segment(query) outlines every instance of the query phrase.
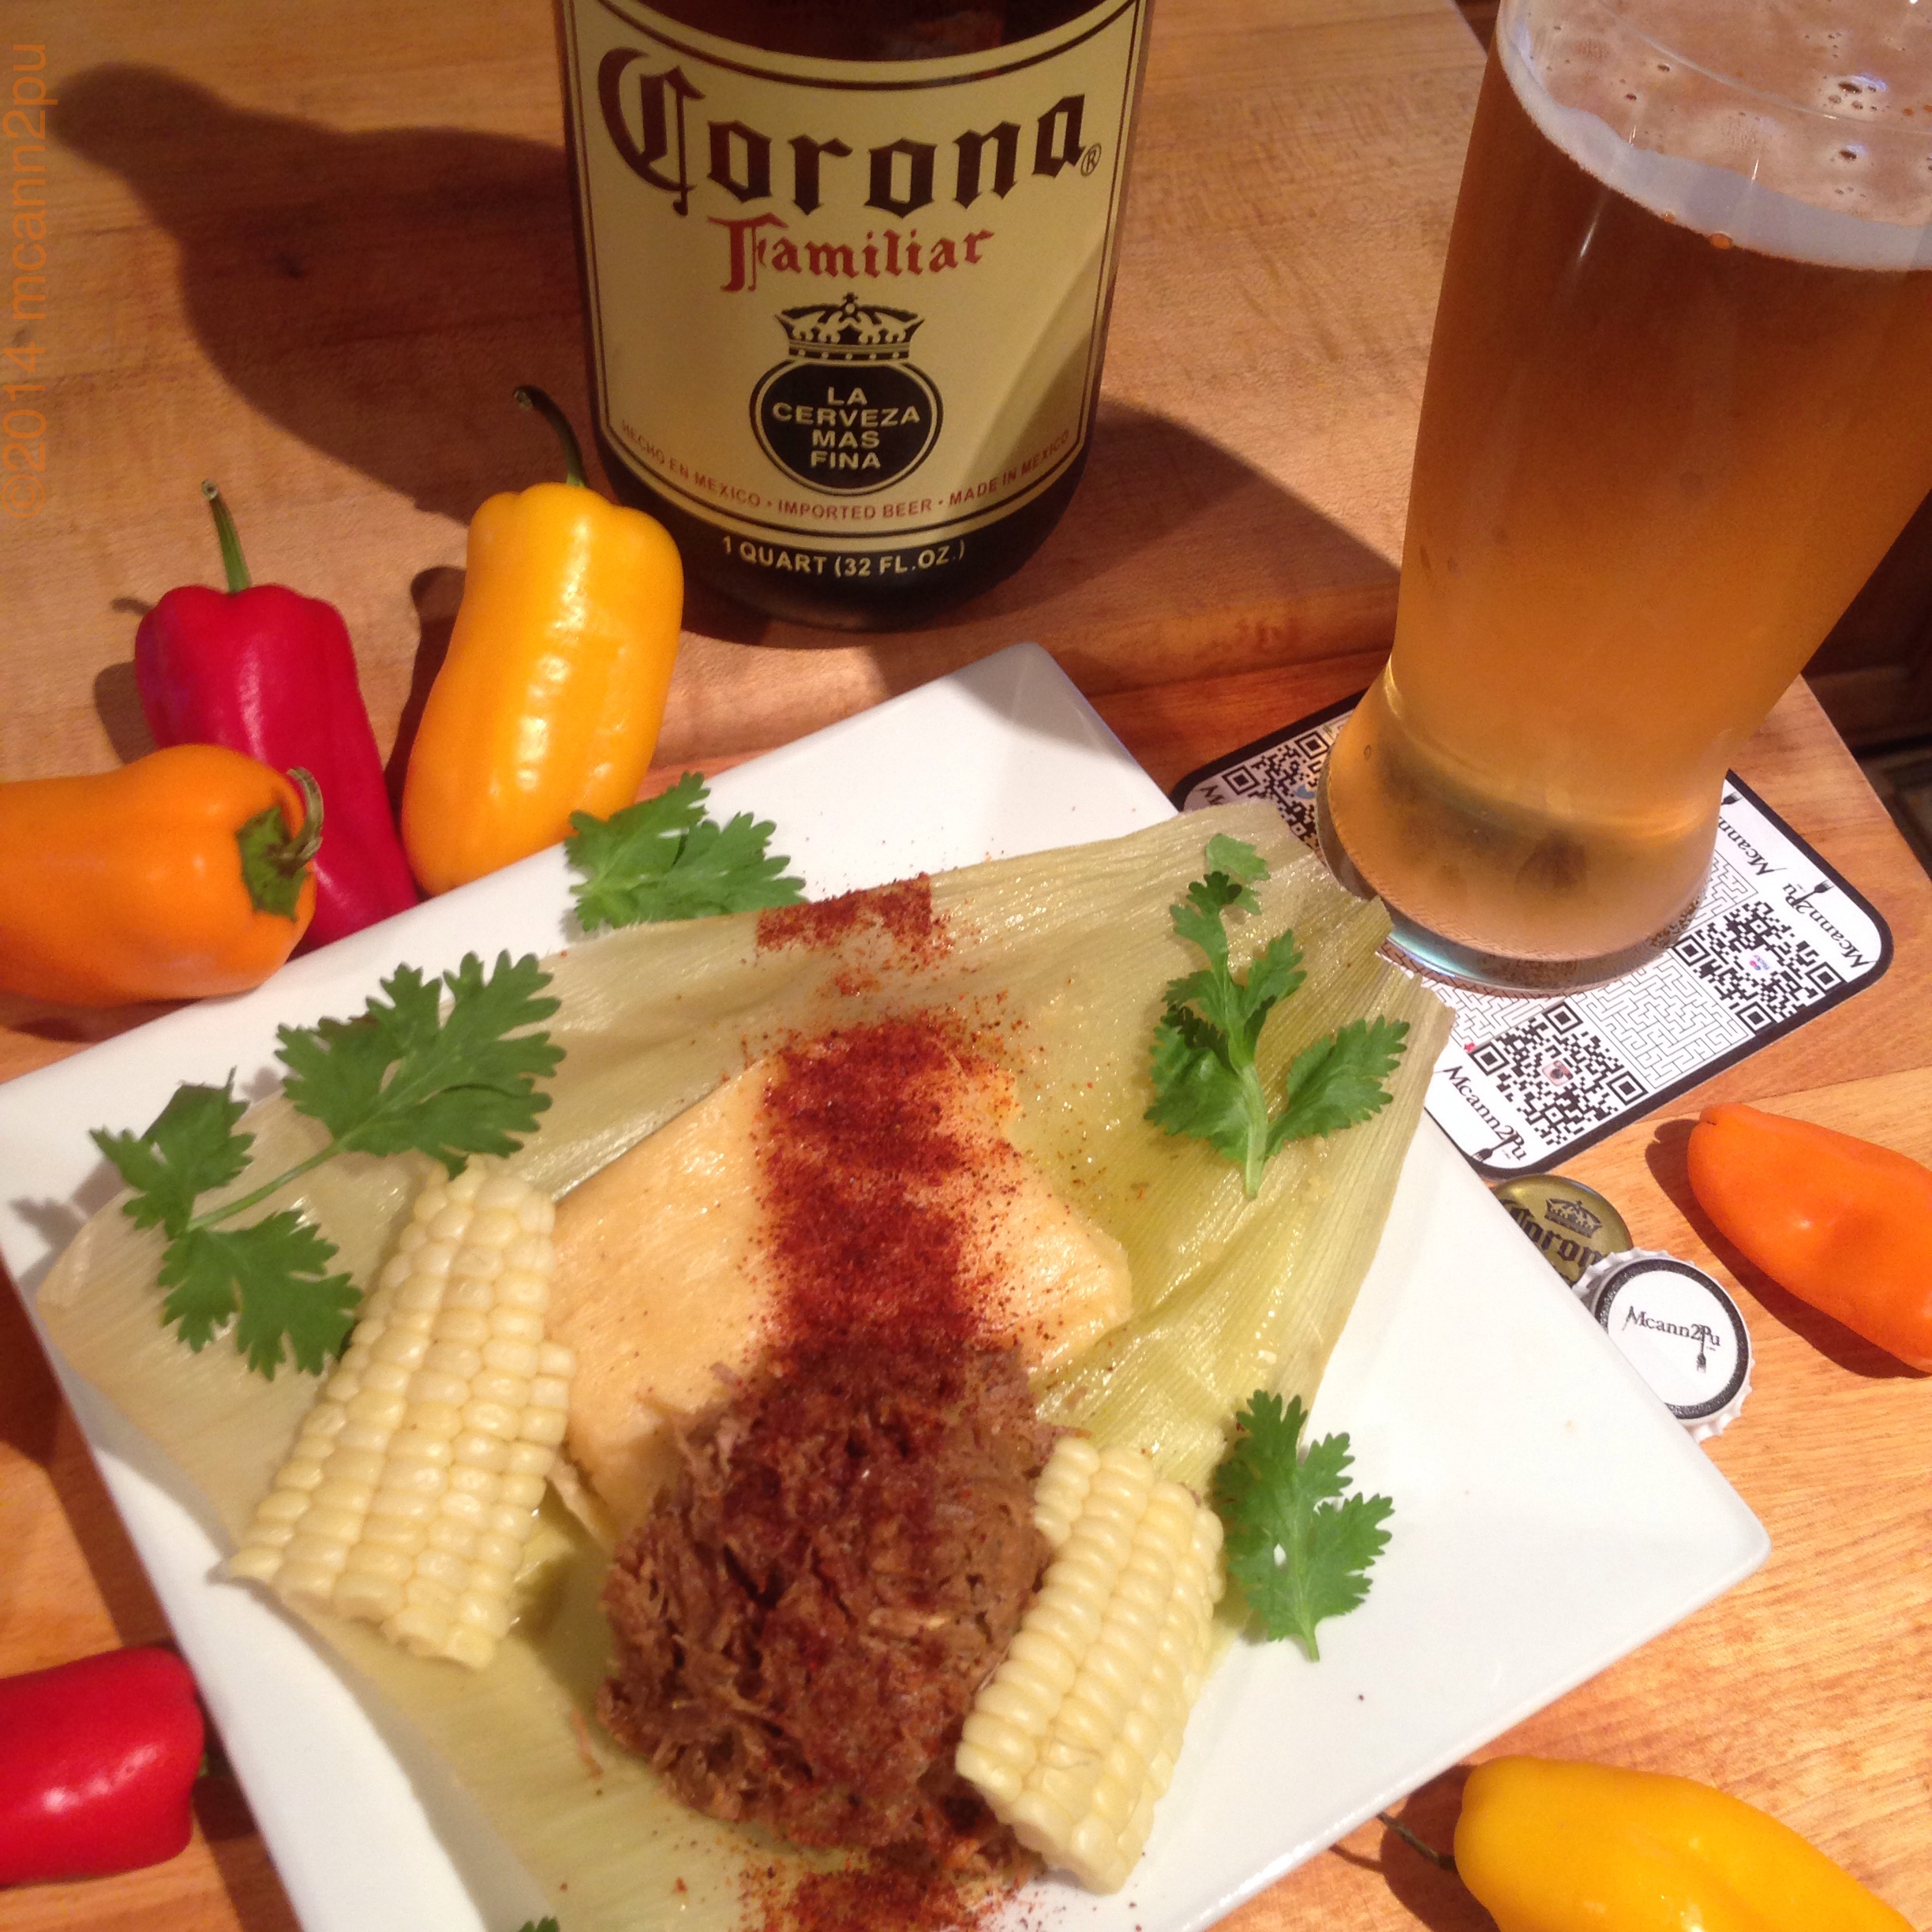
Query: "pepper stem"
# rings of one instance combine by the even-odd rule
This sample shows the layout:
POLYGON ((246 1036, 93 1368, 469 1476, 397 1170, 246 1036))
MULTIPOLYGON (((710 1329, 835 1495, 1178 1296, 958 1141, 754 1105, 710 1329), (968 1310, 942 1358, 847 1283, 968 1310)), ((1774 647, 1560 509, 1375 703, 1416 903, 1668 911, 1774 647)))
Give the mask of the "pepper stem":
POLYGON ((1400 1821, 1387 1813, 1379 1813, 1377 1820, 1420 1855, 1441 1870, 1451 1873, 1458 1870, 1453 1855, 1432 1847, 1400 1821))
POLYGON ((520 407, 537 410, 555 431, 562 444, 565 459, 567 485, 581 488, 587 487, 580 445, 567 417, 553 399, 541 388, 529 385, 520 385, 513 392, 513 399, 520 407))
POLYGON ((290 863, 298 867, 308 865, 318 854, 322 841, 324 825, 324 800, 318 782, 307 769, 298 766, 290 768, 286 773, 301 798, 304 816, 301 827, 291 848, 290 863))
POLYGON ((236 835, 245 886, 255 909, 294 919, 309 867, 319 851, 323 833, 323 799, 317 783, 307 769, 295 766, 286 773, 301 797, 304 814, 300 827, 291 832, 284 823, 282 807, 271 805, 238 828, 236 835))
POLYGON ((235 593, 251 588, 252 578, 242 549, 234 520, 216 484, 211 480, 202 482, 201 492, 208 504, 215 522, 229 593, 235 593))

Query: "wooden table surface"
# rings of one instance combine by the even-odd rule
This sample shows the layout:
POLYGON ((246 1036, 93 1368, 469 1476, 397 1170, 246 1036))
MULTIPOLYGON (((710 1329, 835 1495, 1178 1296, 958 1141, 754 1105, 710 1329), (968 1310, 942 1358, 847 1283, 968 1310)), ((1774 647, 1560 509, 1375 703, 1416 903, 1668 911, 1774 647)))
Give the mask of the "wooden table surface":
MULTIPOLYGON (((139 612, 170 585, 216 575, 198 481, 215 475, 235 507, 256 574, 333 600, 349 616, 378 732, 389 738, 454 612, 466 517, 485 494, 548 473, 549 441, 507 403, 515 381, 542 382, 582 420, 586 400, 550 19, 542 0, 345 0, 328 13, 248 0, 159 10, 131 0, 0 0, 0 62, 43 76, 59 103, 43 155, 13 147, 15 179, 46 167, 47 301, 0 338, 48 419, 43 496, 0 523, 0 778, 104 768, 146 748, 129 661, 139 612)), ((1058 533, 1012 582, 925 635, 852 640, 770 623, 695 597, 659 762, 718 768, 1023 637, 1046 644, 1161 782, 1365 683, 1390 635, 1408 467, 1436 283, 1480 56, 1449 0, 1159 0, 1100 428, 1088 481, 1058 533)), ((1669 1770, 1717 1782, 1784 1817, 1922 1925, 1932 1926, 1932 1436, 1924 1382, 1757 1278, 1701 1221, 1683 1185, 1683 1125, 1708 1098, 1747 1098, 1932 1154, 1932 890, 1802 687, 1749 747, 1740 770, 1885 913, 1897 956, 1879 984, 1572 1163, 1622 1206, 1638 1241, 1703 1262, 1739 1285, 1760 1356, 1750 1406, 1709 1453, 1771 1531, 1774 1554, 1757 1578, 1511 1733, 1506 1746, 1669 1770)), ((163 1635, 162 1618, 17 1308, 0 1298, 0 1672, 163 1635)), ((238 1792, 205 1785, 197 1842, 170 1865, 123 1878, 0 1895, 0 1927, 278 1932, 294 1919, 238 1792)), ((1458 1885, 1372 1825, 1286 1879, 1230 1922, 1241 1930, 1486 1927, 1458 1885)), ((0 1077, 54 1058, 141 1016, 85 1016, 0 1002, 0 1077)), ((1452 1773, 1404 1807, 1425 1836, 1447 1841, 1460 1782, 1452 1773)))

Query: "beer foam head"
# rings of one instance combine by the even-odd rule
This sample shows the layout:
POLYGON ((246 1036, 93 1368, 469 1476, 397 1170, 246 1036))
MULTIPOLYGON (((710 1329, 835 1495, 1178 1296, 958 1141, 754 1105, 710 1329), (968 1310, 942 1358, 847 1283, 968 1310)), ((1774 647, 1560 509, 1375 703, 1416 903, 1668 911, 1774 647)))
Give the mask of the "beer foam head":
POLYGON ((1515 91, 1544 134, 1589 173, 1666 219, 1759 251, 1834 265, 1889 268, 1932 267, 1932 0, 1510 0, 1497 26, 1498 48, 1515 91))

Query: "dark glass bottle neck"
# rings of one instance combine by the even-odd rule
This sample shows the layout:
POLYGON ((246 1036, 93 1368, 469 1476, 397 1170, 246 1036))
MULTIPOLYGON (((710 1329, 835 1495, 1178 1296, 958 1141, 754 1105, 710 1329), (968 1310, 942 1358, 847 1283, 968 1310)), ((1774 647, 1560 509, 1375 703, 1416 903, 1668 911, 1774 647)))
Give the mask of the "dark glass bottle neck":
POLYGON ((656 10, 676 21, 760 50, 818 58, 861 61, 898 61, 970 54, 1017 42, 1052 29, 1088 9, 1095 0, 983 0, 982 4, 961 4, 960 0, 650 0, 656 10))

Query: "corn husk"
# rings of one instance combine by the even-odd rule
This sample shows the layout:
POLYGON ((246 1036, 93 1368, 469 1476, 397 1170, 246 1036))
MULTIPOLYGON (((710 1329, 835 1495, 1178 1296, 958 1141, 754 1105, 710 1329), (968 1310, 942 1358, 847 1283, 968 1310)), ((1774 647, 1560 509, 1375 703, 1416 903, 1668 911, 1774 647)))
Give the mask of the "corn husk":
MULTIPOLYGON (((541 1129, 510 1165, 560 1195, 758 1055, 799 1033, 908 1010, 942 1008, 998 1030, 1020 1088, 1017 1137, 1066 1193, 1127 1248, 1135 1280, 1132 1320, 1041 1392, 1047 1414, 1151 1451, 1165 1474, 1201 1486, 1227 1442, 1234 1410, 1262 1386, 1311 1398, 1374 1249, 1449 1015, 1421 986, 1377 957, 1386 915, 1340 892, 1265 805, 1191 814, 1119 841, 970 868, 934 879, 934 900, 954 943, 916 972, 896 964, 877 932, 858 931, 839 953, 756 949, 754 915, 635 929, 577 946, 552 964, 561 1009, 550 1030, 567 1050, 541 1129), (1260 1067, 1271 1083, 1308 1041, 1353 1017, 1385 1014, 1413 1028, 1392 1103, 1372 1121, 1328 1140, 1290 1144, 1271 1162, 1259 1200, 1246 1201, 1239 1170, 1205 1145, 1148 1125, 1148 1054, 1167 981, 1200 964, 1168 919, 1217 830, 1249 841, 1271 862, 1259 916, 1231 919, 1237 963, 1284 925, 1295 928, 1309 976, 1262 1035, 1260 1067)), ((552 1503, 520 1588, 520 1623, 483 1673, 403 1655, 362 1627, 319 1619, 321 1633, 444 1756, 552 1898, 567 1900, 570 1932, 725 1928, 738 1923, 742 1869, 792 1856, 753 1833, 694 1817, 600 1733, 593 1777, 574 1718, 590 1717, 608 1647, 597 1597, 603 1559, 552 1503)), ((223 1342, 191 1355, 158 1323, 159 1241, 109 1208, 90 1221, 41 1289, 39 1308, 68 1359, 148 1437, 197 1507, 233 1541, 271 1480, 315 1393, 314 1379, 287 1370, 264 1382, 223 1342)), ((343 1158, 315 1170, 271 1204, 303 1206, 335 1243, 358 1282, 372 1279, 430 1168, 421 1159, 343 1158)), ((257 1145, 238 1194, 320 1145, 320 1129, 275 1099, 249 1111, 257 1145)))

